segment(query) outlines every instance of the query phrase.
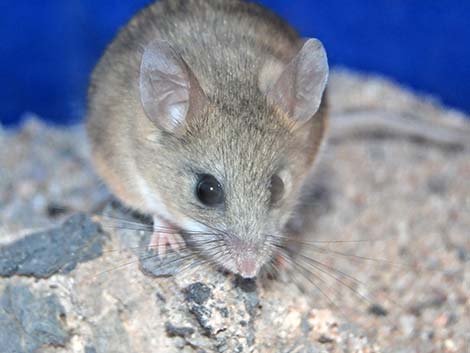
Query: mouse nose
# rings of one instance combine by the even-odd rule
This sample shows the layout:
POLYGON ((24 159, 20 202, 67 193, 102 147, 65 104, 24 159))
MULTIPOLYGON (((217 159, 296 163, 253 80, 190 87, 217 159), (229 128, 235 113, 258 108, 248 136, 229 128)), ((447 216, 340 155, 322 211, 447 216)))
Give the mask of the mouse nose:
POLYGON ((245 257, 238 262, 238 270, 240 275, 245 278, 252 278, 256 276, 258 270, 257 265, 257 264, 254 258, 249 257, 245 257))

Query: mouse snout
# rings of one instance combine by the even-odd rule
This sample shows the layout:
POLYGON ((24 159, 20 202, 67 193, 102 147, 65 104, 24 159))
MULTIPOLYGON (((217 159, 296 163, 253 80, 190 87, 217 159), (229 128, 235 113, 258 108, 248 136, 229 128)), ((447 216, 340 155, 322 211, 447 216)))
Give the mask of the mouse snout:
POLYGON ((245 278, 251 278, 256 277, 261 268, 263 263, 262 258, 262 252, 257 243, 234 237, 230 240, 229 247, 231 250, 232 259, 234 267, 235 272, 241 276, 245 278))
POLYGON ((239 273, 242 277, 247 278, 252 278, 256 276, 258 271, 258 267, 257 262, 254 256, 250 257, 249 256, 242 258, 239 260, 237 265, 239 273))

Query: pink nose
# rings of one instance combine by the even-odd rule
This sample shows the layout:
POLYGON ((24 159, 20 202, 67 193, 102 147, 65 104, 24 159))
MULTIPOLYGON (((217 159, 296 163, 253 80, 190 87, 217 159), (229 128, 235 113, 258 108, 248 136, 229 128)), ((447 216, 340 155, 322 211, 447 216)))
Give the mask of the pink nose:
POLYGON ((238 265, 238 269, 241 276, 245 278, 252 278, 256 276, 257 272, 257 266, 256 261, 252 258, 244 258, 239 261, 238 265))

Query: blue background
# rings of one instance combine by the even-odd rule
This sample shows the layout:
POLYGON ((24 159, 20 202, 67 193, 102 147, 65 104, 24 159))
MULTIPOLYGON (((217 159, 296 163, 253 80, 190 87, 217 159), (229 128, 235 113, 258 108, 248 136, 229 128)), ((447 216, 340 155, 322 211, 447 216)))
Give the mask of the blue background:
MULTIPOLYGON (((342 1, 338 0, 299 0, 295 1, 277 0, 260 0, 259 2, 269 7, 286 19, 300 31, 303 36, 314 36, 320 38, 326 46, 331 63, 364 71, 383 74, 417 90, 439 96, 445 104, 470 112, 470 1, 446 0, 367 0, 342 1)), ((25 111, 35 112, 51 122, 66 123, 79 121, 85 113, 85 96, 89 73, 107 44, 118 30, 136 11, 149 2, 148 0, 23 0, 9 1, 3 0, 0 5, 0 121, 8 125, 15 124, 25 111)))

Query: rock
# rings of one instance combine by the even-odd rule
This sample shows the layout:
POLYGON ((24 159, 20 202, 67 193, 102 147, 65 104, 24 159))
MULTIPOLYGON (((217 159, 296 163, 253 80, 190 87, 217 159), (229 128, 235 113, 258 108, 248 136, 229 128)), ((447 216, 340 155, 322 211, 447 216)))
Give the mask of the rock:
POLYGON ((195 330, 191 327, 178 327, 174 326, 171 322, 166 322, 165 326, 167 334, 171 337, 177 336, 181 337, 185 337, 189 336, 193 334, 195 330))
POLYGON ((198 282, 192 284, 185 289, 186 297, 187 302, 192 302, 198 305, 202 305, 208 300, 211 295, 211 289, 206 285, 202 283, 198 282))
POLYGON ((134 351, 130 342, 131 340, 128 332, 125 327, 119 311, 112 310, 107 312, 106 314, 99 318, 97 322, 93 324, 93 338, 92 338, 94 350, 98 353, 104 352, 121 353, 128 353, 134 351))
POLYGON ((449 180, 443 175, 432 175, 428 178, 427 183, 427 187, 431 193, 439 195, 445 195, 446 191, 448 188, 449 180))
MULTIPOLYGON (((459 352, 466 349, 468 290, 462 283, 468 283, 468 232, 470 221, 465 212, 470 201, 470 161, 468 154, 399 138, 373 139, 368 137, 337 139, 324 149, 312 186, 299 203, 300 212, 290 225, 297 238, 288 253, 305 255, 304 268, 282 269, 281 274, 247 281, 219 271, 209 264, 183 261, 185 255, 160 259, 146 249, 152 228, 151 219, 127 210, 118 210, 112 202, 97 218, 107 237, 82 213, 59 225, 72 212, 102 210, 102 201, 110 196, 90 167, 83 128, 57 129, 30 119, 19 131, 1 131, 0 145, 9 147, 0 150, 0 274, 0 352, 95 353, 199 353, 203 352, 304 353, 398 352, 402 351, 425 352, 447 350, 459 352), (369 307, 370 303, 380 303, 383 307, 369 307), (52 231, 36 231, 52 226, 52 231), (430 288, 440 289, 435 296, 430 288), (420 318, 412 316, 413 307, 420 318), (383 308, 389 309, 385 319, 383 308)), ((417 116, 431 124, 450 125, 465 132, 469 125, 458 112, 440 108, 385 80, 333 71, 329 82, 332 113, 371 111, 411 119, 417 116)))
POLYGON ((27 236, 9 245, 0 248, 0 276, 12 276, 16 275, 27 276, 31 276, 39 278, 47 278, 58 272, 64 273, 68 273, 74 269, 78 263, 91 260, 101 255, 104 237, 96 223, 92 222, 90 218, 83 214, 76 214, 68 219, 62 226, 27 236))
POLYGON ((368 310, 371 314, 378 316, 386 316, 388 315, 388 311, 382 306, 379 304, 374 304, 370 306, 368 310))
POLYGON ((334 343, 334 339, 331 338, 327 336, 323 335, 321 335, 318 340, 319 343, 324 344, 334 343))
POLYGON ((470 262, 470 250, 466 251, 468 250, 466 249, 462 246, 457 248, 457 253, 458 259, 462 262, 470 262))
POLYGON ((66 314, 64 309, 59 302, 56 296, 43 293, 35 295, 26 287, 20 285, 7 287, 2 294, 0 301, 0 343, 1 351, 5 353, 31 353, 36 352, 41 348, 48 346, 55 347, 64 347, 71 336, 64 327, 64 323, 66 319, 66 314))
POLYGON ((405 336, 410 336, 415 333, 416 317, 411 315, 406 315, 401 317, 400 324, 400 328, 402 332, 405 336))

